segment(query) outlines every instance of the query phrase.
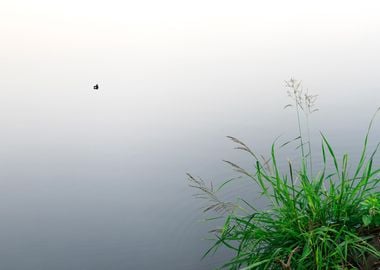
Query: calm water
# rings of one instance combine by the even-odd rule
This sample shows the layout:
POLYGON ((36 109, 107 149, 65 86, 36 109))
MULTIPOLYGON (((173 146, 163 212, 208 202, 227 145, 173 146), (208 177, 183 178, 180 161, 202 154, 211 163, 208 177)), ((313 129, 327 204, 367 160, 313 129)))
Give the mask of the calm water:
MULTIPOLYGON (((186 180, 186 171, 216 183, 235 175, 220 160, 227 159, 250 167, 249 157, 233 150, 234 145, 224 137, 230 135, 240 138, 258 152, 268 156, 271 142, 279 135, 285 140, 296 136, 296 120, 293 110, 282 110, 288 101, 283 81, 293 75, 302 80, 311 93, 319 94, 318 106, 320 110, 311 119, 316 165, 319 161, 320 130, 325 133, 340 155, 346 151, 355 159, 358 155, 369 119, 380 103, 380 88, 378 78, 380 67, 380 20, 373 5, 363 5, 359 11, 356 6, 347 3, 343 12, 338 5, 303 6, 291 0, 288 6, 278 3, 281 12, 266 6, 255 6, 247 1, 232 7, 226 3, 195 1, 192 6, 164 1, 159 4, 143 0, 140 4, 125 2, 80 4, 73 1, 59 7, 40 1, 35 4, 6 1, 0 20, 3 38, 0 47, 0 247, 1 269, 8 270, 85 270, 160 269, 207 270, 220 265, 229 255, 225 250, 200 262, 210 243, 204 240, 213 226, 202 223, 201 201, 195 200, 186 180), (94 83, 100 84, 100 91, 91 90, 94 83)), ((253 202, 257 196, 253 186, 243 182, 226 190, 225 198, 231 199, 241 194, 253 202)), ((380 138, 380 124, 378 119, 372 133, 371 148, 380 138)), ((282 164, 295 155, 292 146, 280 155, 282 164)))

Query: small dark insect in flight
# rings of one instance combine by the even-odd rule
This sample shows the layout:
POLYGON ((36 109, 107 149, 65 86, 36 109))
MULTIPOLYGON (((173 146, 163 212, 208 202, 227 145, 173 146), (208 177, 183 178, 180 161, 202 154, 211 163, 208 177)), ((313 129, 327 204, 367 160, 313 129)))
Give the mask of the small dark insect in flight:
POLYGON ((94 85, 93 88, 94 90, 98 90, 99 88, 98 84, 94 85))

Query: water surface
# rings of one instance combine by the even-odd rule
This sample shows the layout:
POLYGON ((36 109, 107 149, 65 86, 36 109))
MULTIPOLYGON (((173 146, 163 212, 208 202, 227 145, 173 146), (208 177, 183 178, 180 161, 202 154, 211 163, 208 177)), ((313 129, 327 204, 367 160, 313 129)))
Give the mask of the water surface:
MULTIPOLYGON (((320 129, 324 132, 340 154, 347 152, 357 159, 369 119, 380 103, 380 92, 377 72, 380 68, 379 39, 380 20, 375 12, 375 4, 358 6, 346 2, 344 7, 322 1, 316 6, 306 6, 295 1, 257 5, 249 1, 231 4, 225 1, 196 1, 191 3, 163 1, 158 4, 152 1, 78 3, 70 0, 58 7, 41 0, 33 3, 5 1, 0 18, 2 37, 0 56, 0 121, 1 125, 0 146, 0 240, 1 269, 8 270, 68 269, 72 270, 131 269, 211 269, 221 264, 229 255, 225 251, 199 261, 211 243, 203 240, 212 226, 198 222, 205 217, 199 209, 203 203, 193 198, 185 176, 186 171, 216 183, 234 175, 220 160, 227 159, 251 167, 249 157, 233 150, 233 144, 224 137, 230 135, 240 138, 258 152, 268 156, 271 142, 280 134, 284 140, 297 136, 295 111, 282 109, 288 102, 283 81, 293 76, 302 80, 310 92, 319 94, 318 112, 311 116, 311 124, 316 165, 319 161, 320 129), (91 89, 95 82, 101 86, 98 92, 91 89)), ((237 194, 243 194, 254 201, 257 196, 254 187, 244 182, 227 190, 225 197, 231 199, 237 194)), ((286 164, 286 157, 295 157, 291 147, 281 154, 280 163, 286 164)), ((374 147, 379 135, 379 122, 376 122, 370 146, 374 147)))

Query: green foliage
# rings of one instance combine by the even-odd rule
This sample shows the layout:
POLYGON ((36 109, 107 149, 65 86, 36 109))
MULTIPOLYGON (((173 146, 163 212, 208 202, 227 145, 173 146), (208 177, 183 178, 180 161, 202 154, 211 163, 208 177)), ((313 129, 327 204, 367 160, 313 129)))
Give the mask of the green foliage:
POLYGON ((362 202, 361 203, 362 208, 361 209, 363 212, 362 219, 364 227, 365 226, 373 226, 377 227, 380 226, 380 194, 376 193, 377 194, 373 194, 367 198, 362 202))
POLYGON ((217 191, 235 179, 228 180, 215 190, 211 184, 209 188, 203 181, 188 174, 191 185, 201 191, 198 196, 208 199, 213 204, 204 211, 216 210, 220 214, 224 214, 225 220, 223 227, 213 231, 215 235, 214 243, 206 253, 205 256, 223 246, 234 251, 236 255, 223 265, 223 269, 340 269, 375 269, 375 264, 379 262, 380 252, 374 241, 379 236, 380 220, 380 195, 377 189, 380 180, 379 176, 380 168, 374 168, 374 159, 377 149, 367 156, 368 137, 374 118, 370 122, 359 161, 351 176, 348 169, 349 159, 348 155, 338 158, 325 135, 321 134, 321 145, 323 164, 321 171, 315 175, 312 174, 312 164, 310 142, 310 138, 308 134, 309 154, 304 149, 305 142, 300 123, 300 111, 314 111, 307 104, 307 96, 302 98, 301 84, 293 79, 286 83, 291 90, 289 95, 294 98, 299 128, 299 136, 295 139, 301 143, 301 160, 300 169, 296 170, 289 160, 287 172, 281 172, 276 159, 277 145, 273 142, 270 160, 261 159, 244 143, 233 137, 228 137, 237 145, 237 149, 247 152, 254 160, 255 165, 252 171, 247 170, 232 162, 226 161, 236 172, 256 183, 269 204, 269 208, 258 210, 245 200, 239 199, 237 203, 224 202, 217 197, 217 191), (333 171, 328 171, 331 160, 333 171))

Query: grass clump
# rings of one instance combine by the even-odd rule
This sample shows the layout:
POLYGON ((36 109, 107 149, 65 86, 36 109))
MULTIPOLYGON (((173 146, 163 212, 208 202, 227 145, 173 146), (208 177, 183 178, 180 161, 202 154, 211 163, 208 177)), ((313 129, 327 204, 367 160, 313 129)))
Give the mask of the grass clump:
POLYGON ((234 137, 228 137, 237 145, 237 149, 247 152, 254 160, 254 168, 247 170, 232 162, 226 161, 236 172, 251 180, 259 186, 260 192, 270 206, 265 209, 257 209, 244 199, 239 199, 237 203, 224 202, 218 198, 217 192, 233 180, 226 181, 218 188, 214 188, 212 184, 208 186, 204 181, 188 174, 190 185, 200 191, 196 196, 210 201, 204 212, 215 211, 225 220, 222 227, 212 231, 215 237, 213 244, 205 256, 223 246, 234 251, 234 257, 223 265, 222 269, 330 269, 380 269, 380 194, 378 190, 380 168, 375 166, 374 159, 377 149, 368 153, 368 138, 375 115, 371 120, 365 137, 361 154, 353 171, 349 172, 349 156, 345 153, 340 159, 335 154, 325 135, 321 134, 322 167, 318 173, 313 174, 313 163, 310 143, 309 116, 314 110, 315 96, 309 94, 303 90, 301 82, 291 79, 285 83, 293 103, 286 106, 295 108, 298 125, 298 136, 295 140, 300 143, 300 164, 296 167, 289 161, 286 171, 281 171, 276 158, 278 147, 276 142, 272 144, 269 160, 259 158, 246 144, 234 137), (307 132, 305 137, 301 124, 301 113, 305 114, 307 132))

